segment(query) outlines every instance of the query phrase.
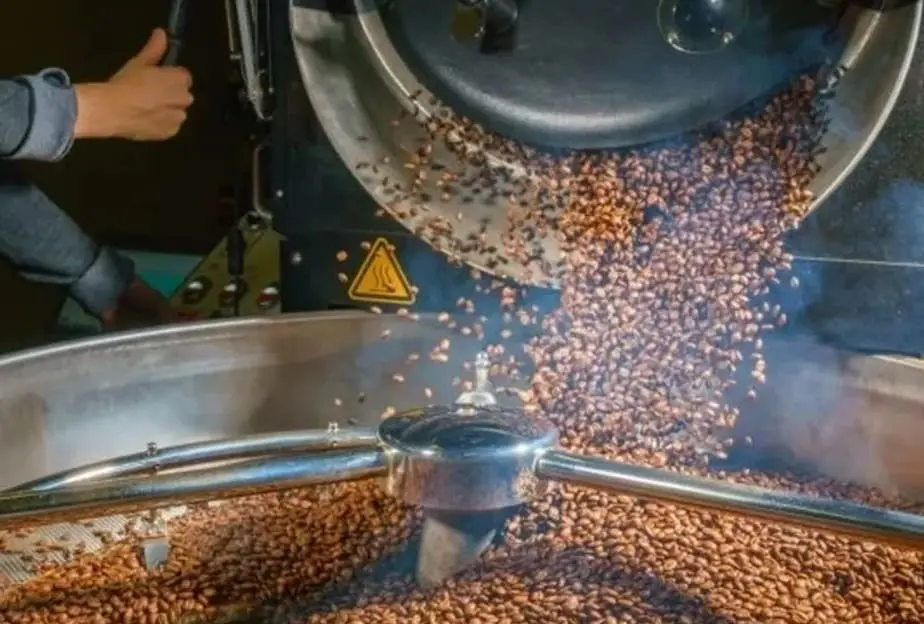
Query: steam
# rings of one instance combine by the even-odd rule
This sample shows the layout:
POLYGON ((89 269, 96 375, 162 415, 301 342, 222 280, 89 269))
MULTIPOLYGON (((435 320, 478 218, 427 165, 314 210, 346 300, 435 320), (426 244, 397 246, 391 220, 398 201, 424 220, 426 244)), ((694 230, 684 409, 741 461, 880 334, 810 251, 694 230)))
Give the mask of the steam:
POLYGON ((757 445, 784 451, 791 461, 784 467, 801 466, 835 480, 880 489, 889 496, 906 489, 910 483, 902 483, 892 468, 895 448, 891 439, 898 430, 892 410, 896 404, 886 394, 890 381, 900 364, 868 367, 861 372, 849 366, 852 360, 868 356, 847 356, 843 351, 804 340, 777 340, 768 345, 767 354, 770 370, 770 383, 753 410, 745 411, 740 424, 741 432, 752 436, 757 445))

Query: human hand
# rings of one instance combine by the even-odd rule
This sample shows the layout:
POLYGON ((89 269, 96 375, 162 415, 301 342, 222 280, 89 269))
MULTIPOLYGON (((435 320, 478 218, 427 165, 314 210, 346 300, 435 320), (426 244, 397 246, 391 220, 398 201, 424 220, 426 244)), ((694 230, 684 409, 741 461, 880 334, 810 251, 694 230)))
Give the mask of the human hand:
POLYGON ((172 323, 184 320, 179 313, 171 308, 168 300, 151 286, 139 278, 134 278, 113 308, 103 313, 101 319, 105 330, 120 330, 172 323))
POLYGON ((78 103, 78 110, 75 132, 76 138, 122 138, 139 141, 152 141, 168 139, 176 135, 186 118, 186 111, 193 101, 191 92, 192 76, 185 68, 159 66, 168 48, 167 34, 161 29, 156 29, 142 50, 105 83, 92 83, 80 84, 75 87, 78 103))

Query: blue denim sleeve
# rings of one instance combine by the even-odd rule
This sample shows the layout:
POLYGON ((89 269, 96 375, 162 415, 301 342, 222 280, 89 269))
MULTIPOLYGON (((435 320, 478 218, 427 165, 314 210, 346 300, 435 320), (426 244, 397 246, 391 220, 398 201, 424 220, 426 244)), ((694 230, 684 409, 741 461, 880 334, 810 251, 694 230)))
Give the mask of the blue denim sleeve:
POLYGON ((0 159, 48 161, 58 161, 66 155, 73 144, 77 107, 76 96, 67 73, 58 69, 47 69, 38 74, 0 81, 0 159))
POLYGON ((12 262, 22 276, 33 281, 67 286, 71 296, 91 314, 98 316, 114 307, 135 275, 131 261, 108 248, 99 245, 45 194, 32 183, 16 163, 2 160, 58 161, 65 156, 73 143, 73 130, 77 111, 76 98, 67 76, 63 71, 51 69, 36 75, 0 81, 0 254, 12 262))
POLYGON ((67 286, 70 295, 89 313, 97 317, 113 309, 135 276, 135 268, 131 260, 106 247, 99 245, 45 194, 32 183, 16 163, 0 162, 0 254, 12 262, 22 276, 32 281, 67 286))

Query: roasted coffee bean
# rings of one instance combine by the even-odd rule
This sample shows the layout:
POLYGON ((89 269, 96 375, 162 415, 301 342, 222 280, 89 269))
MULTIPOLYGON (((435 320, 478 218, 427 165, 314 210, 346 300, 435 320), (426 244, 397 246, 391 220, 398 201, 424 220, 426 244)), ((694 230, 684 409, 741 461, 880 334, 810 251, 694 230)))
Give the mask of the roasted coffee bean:
MULTIPOLYGON (((738 408, 729 398, 731 389, 745 383, 743 395, 758 395, 762 379, 773 374, 762 357, 763 335, 785 322, 785 312, 769 299, 770 286, 784 280, 798 288, 782 236, 807 214, 825 117, 816 82, 806 76, 758 110, 666 144, 613 153, 546 156, 491 135, 469 121, 445 114, 424 121, 433 140, 466 157, 470 170, 455 173, 428 161, 435 152, 429 144, 409 162, 417 170, 438 171, 446 202, 461 188, 508 200, 503 251, 489 247, 483 232, 466 241, 453 240, 452 222, 434 220, 424 233, 434 245, 451 251, 461 245, 497 255, 494 268, 517 260, 561 281, 561 307, 544 317, 517 304, 522 292, 499 279, 490 288, 502 294, 500 310, 478 310, 464 298, 458 305, 467 333, 483 341, 485 317, 499 317, 509 325, 538 325, 542 331, 517 356, 515 343, 485 345, 496 369, 532 380, 523 397, 525 409, 554 421, 568 449, 687 473, 885 506, 894 503, 878 492, 845 484, 788 475, 714 471, 710 464, 726 455, 738 408), (488 150, 520 163, 529 175, 518 179, 483 156, 488 150), (546 266, 539 245, 555 236, 566 257, 554 267, 546 266)), ((509 519, 501 541, 478 565, 427 594, 413 584, 413 549, 406 546, 419 530, 419 513, 390 500, 374 482, 313 488, 287 494, 261 496, 195 509, 170 524, 171 558, 161 570, 146 572, 131 540, 62 564, 41 564, 34 579, 0 589, 0 624, 128 622, 146 623, 215 620, 246 612, 269 622, 508 624, 557 622, 719 624, 912 623, 924 621, 924 579, 921 554, 795 528, 657 504, 570 486, 556 489, 509 519)), ((428 359, 452 364, 452 335, 432 346, 428 359)), ((400 357, 413 365, 429 360, 413 352, 400 357)), ((440 318, 449 333, 457 327, 448 312, 440 318)))
POLYGON ((67 564, 40 566, 39 575, 27 582, 0 589, 0 621, 4 624, 94 622, 178 622, 190 616, 217 615, 219 606, 227 610, 300 596, 306 591, 313 592, 334 581, 344 582, 359 570, 404 545, 413 531, 416 514, 387 497, 375 483, 340 485, 285 494, 256 497, 195 509, 170 523, 171 556, 162 568, 150 573, 143 566, 136 543, 129 540, 111 546, 101 553, 81 556, 67 564))

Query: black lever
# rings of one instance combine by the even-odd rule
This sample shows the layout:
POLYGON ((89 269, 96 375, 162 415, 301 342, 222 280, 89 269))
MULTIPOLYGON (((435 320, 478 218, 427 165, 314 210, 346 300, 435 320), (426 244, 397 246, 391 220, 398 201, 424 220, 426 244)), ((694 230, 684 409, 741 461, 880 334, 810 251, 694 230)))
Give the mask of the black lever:
POLYGON ((483 24, 484 28, 482 39, 481 52, 488 53, 511 51, 516 47, 516 28, 519 15, 519 0, 483 0, 484 8, 483 24))
MULTIPOLYGON (((478 24, 474 25, 478 32, 470 34, 480 38, 480 51, 486 54, 509 51, 513 50, 516 46, 517 23, 519 16, 519 0, 458 0, 463 9, 456 17, 464 19, 465 13, 472 11, 478 13, 478 24)), ((454 24, 454 32, 464 23, 460 21, 459 24, 454 24)))
POLYGON ((161 64, 167 66, 172 66, 177 64, 180 52, 185 36, 187 9, 187 0, 171 0, 170 10, 168 16, 166 30, 168 41, 168 49, 161 64))

